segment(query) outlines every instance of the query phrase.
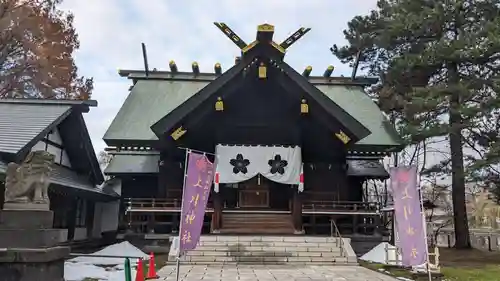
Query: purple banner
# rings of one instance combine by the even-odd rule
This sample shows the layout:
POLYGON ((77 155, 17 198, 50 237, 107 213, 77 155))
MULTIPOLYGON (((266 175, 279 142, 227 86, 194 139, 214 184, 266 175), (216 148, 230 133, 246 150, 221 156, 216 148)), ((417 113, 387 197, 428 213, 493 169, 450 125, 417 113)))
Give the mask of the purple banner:
POLYGON ((421 212, 420 197, 417 185, 417 168, 413 167, 395 167, 390 169, 391 186, 393 195, 396 229, 399 240, 399 246, 401 250, 402 262, 402 266, 411 266, 422 265, 427 262, 428 252, 423 224, 423 213, 421 212))
POLYGON ((210 162, 204 154, 188 151, 187 166, 183 190, 182 208, 181 213, 179 245, 179 253, 183 254, 186 251, 195 249, 199 241, 203 224, 206 207, 213 180, 214 164, 210 162))

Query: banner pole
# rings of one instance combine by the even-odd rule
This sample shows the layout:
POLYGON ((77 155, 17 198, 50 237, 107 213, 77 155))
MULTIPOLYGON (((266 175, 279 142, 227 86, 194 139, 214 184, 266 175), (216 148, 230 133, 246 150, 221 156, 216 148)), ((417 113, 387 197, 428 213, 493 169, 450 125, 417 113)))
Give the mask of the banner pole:
POLYGON ((426 221, 425 210, 423 204, 423 193, 422 188, 420 184, 420 175, 417 174, 418 180, 418 188, 419 194, 422 222, 423 232, 425 240, 426 251, 427 257, 426 268, 428 275, 428 281, 432 281, 432 276, 430 268, 430 262, 429 247, 427 231, 427 225, 426 221))
POLYGON ((181 256, 180 247, 182 235, 182 219, 183 221, 182 214, 184 202, 185 190, 187 179, 187 173, 189 154, 192 151, 189 149, 185 149, 186 153, 185 155, 184 172, 184 178, 182 195, 181 202, 180 218, 179 227, 178 247, 178 251, 176 259, 176 281, 179 281, 180 274, 179 269, 180 271, 180 262, 181 256))

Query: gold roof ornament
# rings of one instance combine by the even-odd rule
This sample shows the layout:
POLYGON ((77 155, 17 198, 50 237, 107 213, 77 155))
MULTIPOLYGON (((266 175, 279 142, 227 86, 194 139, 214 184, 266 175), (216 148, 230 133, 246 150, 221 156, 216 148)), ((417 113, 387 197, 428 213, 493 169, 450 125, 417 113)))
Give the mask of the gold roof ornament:
POLYGON ((215 105, 215 110, 218 111, 223 111, 224 109, 224 105, 223 101, 221 97, 218 97, 216 102, 215 105))
POLYGON ((303 72, 302 75, 306 77, 309 77, 312 71, 312 66, 307 66, 303 72))
POLYGON ((257 30, 259 32, 274 32, 275 27, 274 26, 274 25, 269 24, 265 23, 265 24, 258 25, 257 30))
POLYGON ((265 23, 267 24, 262 24, 257 27, 256 41, 266 44, 273 43, 274 27, 275 26, 265 23))
POLYGON ((323 75, 323 77, 327 78, 331 76, 331 75, 334 70, 334 66, 330 65, 329 65, 325 71, 323 75))
POLYGON ((258 68, 258 76, 260 79, 264 79, 267 78, 267 68, 263 62, 261 62, 259 67, 258 68))
POLYGON ((301 114, 305 114, 309 113, 309 107, 307 103, 307 100, 306 99, 302 99, 301 102, 300 110, 301 114))
POLYGON ((343 131, 339 131, 338 133, 335 133, 335 136, 341 141, 345 144, 349 143, 351 139, 350 137, 346 135, 343 131))
POLYGON ((183 129, 183 127, 181 126, 178 128, 173 132, 172 131, 171 137, 175 140, 177 140, 181 138, 187 131, 188 130, 183 129))
POLYGON ((193 62, 192 65, 192 70, 195 75, 198 75, 200 72, 199 66, 197 62, 193 62))
POLYGON ((222 74, 222 70, 221 65, 220 63, 216 63, 214 66, 214 70, 216 75, 220 75, 222 74))
POLYGON ((174 60, 171 60, 169 63, 169 65, 171 72, 177 72, 178 70, 177 66, 174 60))

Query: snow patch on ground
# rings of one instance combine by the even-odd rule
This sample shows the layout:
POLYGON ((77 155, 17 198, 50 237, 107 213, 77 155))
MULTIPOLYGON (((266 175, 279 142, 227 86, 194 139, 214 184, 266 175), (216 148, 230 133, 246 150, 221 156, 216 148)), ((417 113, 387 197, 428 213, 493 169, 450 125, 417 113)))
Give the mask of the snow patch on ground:
POLYGON ((399 265, 401 264, 400 260, 402 259, 399 257, 397 257, 397 251, 396 247, 386 242, 383 242, 378 245, 362 256, 360 259, 365 261, 383 264, 394 265, 399 265))
MULTIPOLYGON (((123 281, 125 276, 124 273, 124 265, 125 259, 121 257, 99 257, 81 256, 69 260, 65 262, 65 272, 64 276, 66 281, 81 281, 87 278, 91 278, 106 281, 123 281)), ((133 267, 137 264, 138 258, 149 259, 149 256, 128 242, 116 243, 96 252, 92 255, 118 256, 123 256, 136 257, 130 259, 131 265, 133 267)), ((135 276, 135 270, 132 269, 132 276, 135 276)))
POLYGON ((67 261, 72 262, 87 264, 100 265, 115 265, 124 264, 124 258, 120 257, 123 256, 136 257, 131 260, 131 264, 136 264, 138 258, 142 258, 144 260, 148 260, 149 256, 133 245, 126 241, 120 243, 111 245, 103 249, 92 254, 98 256, 98 255, 109 256, 119 256, 118 258, 113 258, 95 257, 85 256, 77 257, 67 261))
MULTIPOLYGON (((123 269, 111 268, 106 268, 94 265, 86 264, 66 262, 65 265, 65 281, 81 281, 87 278, 89 278, 106 281, 121 281, 125 280, 125 275, 123 269)), ((136 273, 134 269, 132 269, 132 278, 136 273)))

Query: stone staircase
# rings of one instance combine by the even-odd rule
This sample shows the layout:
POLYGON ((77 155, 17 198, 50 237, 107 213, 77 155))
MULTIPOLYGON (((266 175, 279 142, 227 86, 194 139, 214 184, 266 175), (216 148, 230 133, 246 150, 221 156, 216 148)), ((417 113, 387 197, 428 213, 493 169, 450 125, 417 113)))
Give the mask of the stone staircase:
MULTIPOLYGON (((181 264, 202 264, 206 265, 215 264, 291 264, 303 265, 306 264, 329 265, 357 265, 357 258, 351 247, 348 239, 344 239, 340 242, 342 238, 328 237, 294 236, 233 236, 216 235, 212 236, 201 236, 198 247, 194 250, 189 252, 181 258, 181 264)), ((168 261, 175 262, 175 257, 171 256, 168 261)))
POLYGON ((253 234, 257 233, 268 234, 293 234, 294 231, 290 214, 269 214, 265 213, 261 214, 257 213, 224 213, 222 217, 222 228, 220 229, 220 233, 243 234, 253 234))

